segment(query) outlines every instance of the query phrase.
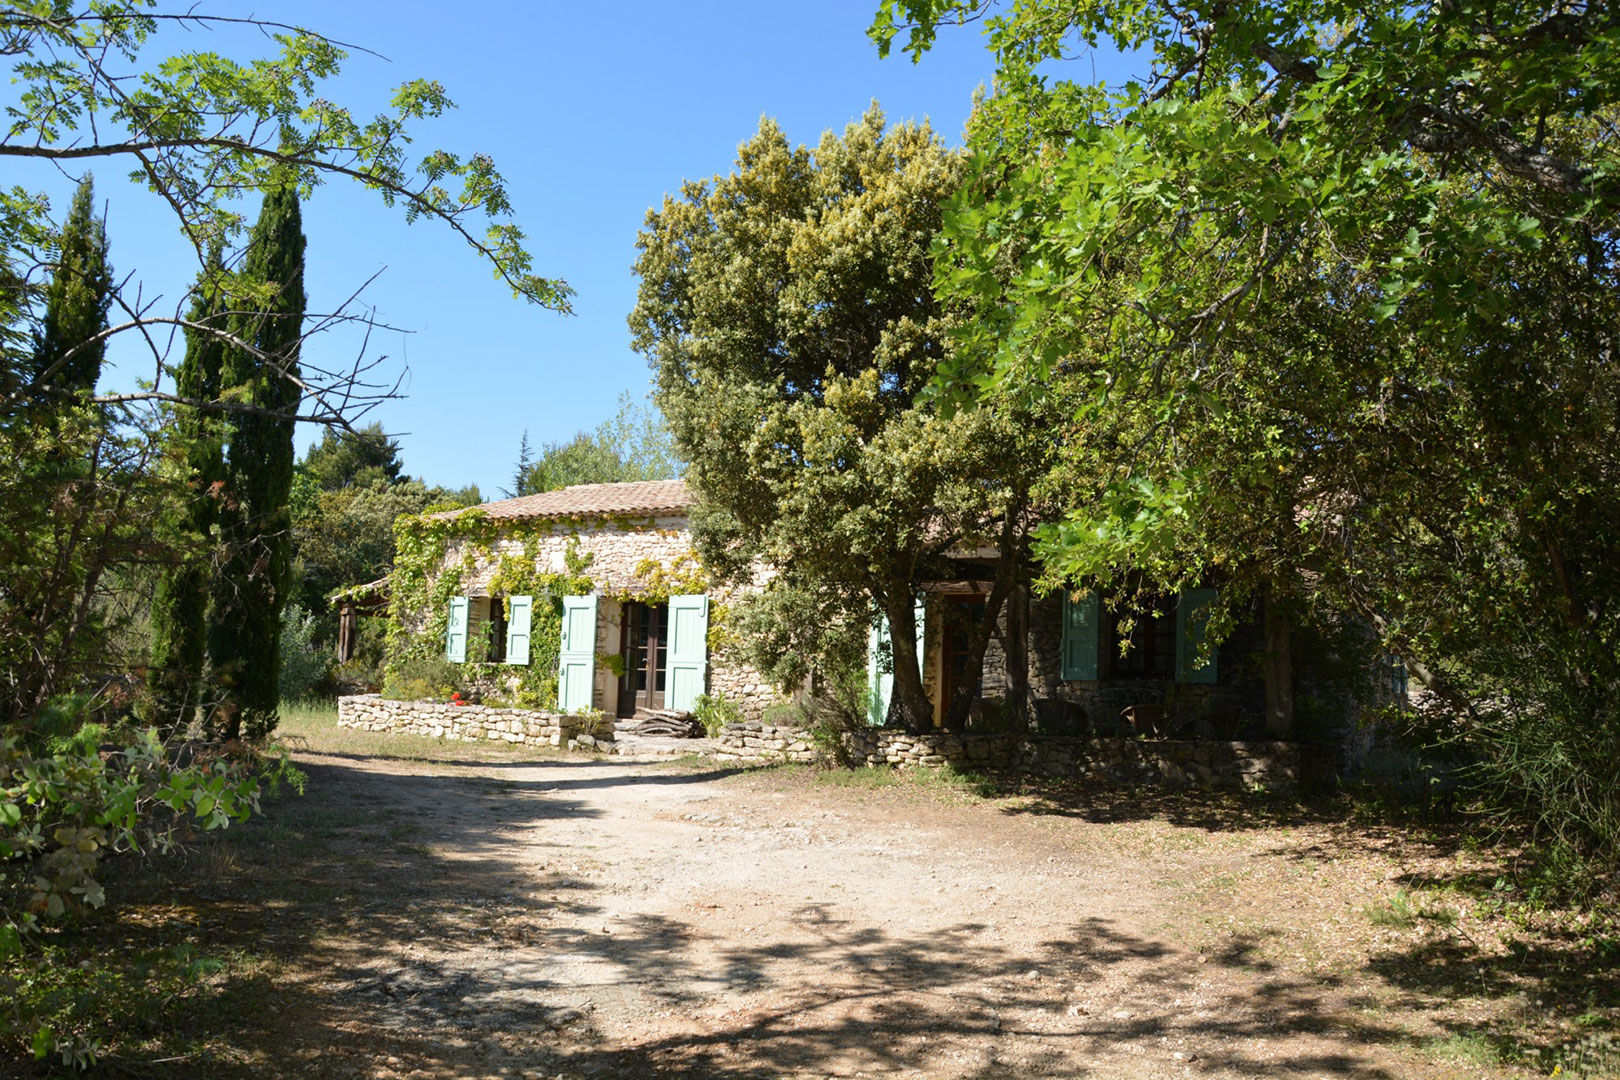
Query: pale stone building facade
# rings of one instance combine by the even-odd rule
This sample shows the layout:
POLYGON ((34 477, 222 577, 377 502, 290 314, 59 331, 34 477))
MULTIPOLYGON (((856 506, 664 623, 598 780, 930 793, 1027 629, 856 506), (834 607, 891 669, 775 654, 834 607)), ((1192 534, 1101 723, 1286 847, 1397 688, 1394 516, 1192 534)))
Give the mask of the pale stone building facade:
MULTIPOLYGON (((555 707, 566 712, 588 708, 623 718, 648 709, 689 710, 700 694, 729 699, 752 721, 782 698, 758 672, 729 653, 718 630, 736 593, 712 585, 693 549, 687 513, 692 499, 683 480, 578 486, 485 504, 474 509, 490 523, 494 538, 451 535, 445 542, 437 573, 456 576, 454 592, 446 601, 445 656, 452 662, 466 662, 469 641, 488 648, 487 659, 521 666, 555 654, 559 681, 555 707), (513 592, 504 579, 533 577, 511 571, 514 561, 543 575, 570 575, 589 581, 589 591, 558 597, 513 592), (528 639, 539 624, 533 604, 561 603, 562 624, 556 648, 528 639)), ((396 616, 424 627, 433 622, 432 612, 396 612, 396 616)))

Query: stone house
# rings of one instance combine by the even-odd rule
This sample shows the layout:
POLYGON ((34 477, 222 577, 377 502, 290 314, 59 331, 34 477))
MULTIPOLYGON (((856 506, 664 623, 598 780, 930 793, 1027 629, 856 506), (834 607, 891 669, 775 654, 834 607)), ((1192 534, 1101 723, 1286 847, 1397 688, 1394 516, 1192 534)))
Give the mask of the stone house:
MULTIPOLYGON (((1238 612, 1229 633, 1216 646, 1205 648, 1205 622, 1220 589, 1206 585, 1152 598, 1145 607, 1111 604, 1106 587, 1042 594, 1016 587, 1001 609, 978 672, 973 671, 968 630, 982 619, 992 585, 987 568, 963 561, 958 580, 924 583, 917 605, 921 675, 939 726, 958 687, 968 680, 974 704, 969 727, 1003 731, 1002 705, 1022 694, 1037 730, 1050 734, 1146 734, 1219 739, 1290 740, 1304 738, 1323 744, 1347 744, 1368 710, 1407 703, 1406 674, 1397 661, 1378 655, 1366 627, 1352 622, 1333 632, 1293 625, 1288 610, 1259 600, 1238 612)), ((893 680, 885 623, 870 632, 868 664, 868 722, 878 725, 886 713, 893 680)))
POLYGON ((418 518, 421 573, 414 589, 396 567, 394 617, 402 635, 427 640, 448 662, 496 670, 495 684, 527 682, 546 687, 532 706, 568 712, 585 709, 626 717, 647 709, 689 710, 701 694, 736 702, 746 717, 757 720, 780 697, 755 670, 727 654, 722 626, 731 592, 712 586, 691 548, 688 516, 691 497, 683 480, 581 485, 418 518), (545 679, 554 672, 555 691, 545 679))
MULTIPOLYGON (((1120 713, 1134 708, 1144 719, 1162 710, 1165 720, 1190 730, 1202 721, 1208 735, 1245 725, 1261 726, 1266 697, 1263 674, 1253 657, 1263 646, 1256 620, 1247 621, 1207 656, 1201 654, 1204 608, 1216 597, 1215 589, 1199 588, 1174 597, 1160 597, 1150 611, 1114 611, 1097 591, 1040 595, 1015 588, 1003 607, 978 672, 973 672, 968 644, 970 626, 982 620, 992 583, 967 580, 926 584, 918 602, 921 672, 938 724, 964 679, 972 682, 975 725, 995 726, 995 708, 1022 690, 1043 729, 1053 733, 1102 732, 1125 726, 1120 713), (1022 663, 1025 675, 1020 688, 1013 666, 1022 663)), ((881 625, 872 631, 869 646, 869 721, 878 722, 887 709, 893 677, 888 671, 887 628, 881 625)))
MULTIPOLYGON (((730 653, 724 623, 736 593, 712 584, 692 548, 688 516, 693 497, 683 480, 577 486, 424 517, 417 558, 423 573, 413 589, 410 569, 394 574, 395 623, 453 663, 479 662, 546 688, 532 706, 630 716, 643 709, 689 709, 701 693, 730 700, 753 722, 784 697, 756 671, 730 653)), ((1215 650, 1202 650, 1204 613, 1218 592, 1196 587, 1127 617, 1094 591, 1041 596, 1016 588, 1001 611, 980 671, 972 671, 967 630, 985 611, 989 570, 969 557, 958 561, 959 579, 925 583, 918 601, 922 673, 939 725, 951 697, 966 680, 972 680, 973 726, 994 730, 1005 701, 1025 693, 1041 729, 1055 734, 1104 733, 1120 728, 1123 710, 1132 709, 1138 725, 1209 737, 1291 738, 1294 678, 1285 623, 1279 636, 1275 614, 1257 606, 1215 650)), ((871 631, 868 662, 868 720, 877 726, 886 715, 893 678, 885 625, 871 631)))

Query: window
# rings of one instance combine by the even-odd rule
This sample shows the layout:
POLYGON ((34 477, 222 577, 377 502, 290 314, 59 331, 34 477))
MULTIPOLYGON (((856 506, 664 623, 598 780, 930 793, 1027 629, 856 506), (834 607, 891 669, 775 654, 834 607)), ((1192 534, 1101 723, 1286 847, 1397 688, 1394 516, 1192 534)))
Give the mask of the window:
POLYGON ((491 597, 486 600, 488 610, 486 661, 493 663, 504 663, 506 659, 508 624, 506 605, 502 597, 491 597))
POLYGON ((1176 649, 1175 606, 1168 598, 1154 597, 1141 609, 1126 607, 1108 613, 1108 623, 1110 647, 1108 651, 1109 672, 1112 677, 1169 677, 1175 674, 1176 649), (1134 625, 1125 626, 1134 616, 1134 625))

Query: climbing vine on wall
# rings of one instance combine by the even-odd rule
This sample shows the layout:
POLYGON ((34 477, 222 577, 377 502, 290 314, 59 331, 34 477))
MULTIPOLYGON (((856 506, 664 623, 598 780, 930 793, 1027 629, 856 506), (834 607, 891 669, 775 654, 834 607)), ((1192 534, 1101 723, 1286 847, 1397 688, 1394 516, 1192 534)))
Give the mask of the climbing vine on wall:
MULTIPOLYGON (((634 585, 616 590, 598 589, 589 572, 595 556, 580 549, 579 529, 604 522, 567 520, 517 527, 494 520, 481 510, 471 509, 450 516, 424 515, 396 521, 397 556, 393 571, 385 691, 389 696, 428 697, 474 692, 488 702, 542 709, 556 708, 563 597, 598 592, 601 600, 662 605, 675 595, 710 594, 707 646, 712 656, 735 642, 728 626, 728 606, 712 595, 712 576, 693 552, 682 552, 667 562, 644 558, 633 567, 634 585), (452 664, 443 659, 450 601, 466 592, 467 580, 483 564, 491 569, 486 592, 492 597, 533 596, 528 666, 484 663, 488 641, 484 635, 469 636, 466 664, 452 664), (540 568, 539 537, 569 531, 561 571, 540 568), (521 538, 521 551, 510 550, 512 542, 521 538), (499 550, 504 539, 509 550, 499 550)), ((624 658, 616 653, 596 659, 616 676, 624 675, 624 658)), ((612 520, 622 532, 650 528, 651 521, 612 520)))
POLYGON ((450 599, 463 593, 465 577, 478 567, 478 556, 492 557, 503 528, 481 510, 471 509, 447 518, 429 515, 399 519, 395 526, 397 551, 391 586, 391 616, 388 633, 387 685, 402 688, 423 682, 408 675, 428 665, 439 678, 453 681, 456 691, 478 690, 488 698, 500 700, 510 693, 513 706, 550 709, 555 707, 563 596, 590 594, 594 585, 587 573, 593 556, 579 551, 577 537, 571 537, 565 550, 563 571, 540 570, 535 536, 525 536, 522 552, 496 556, 488 590, 492 596, 533 595, 529 665, 525 666, 482 663, 488 643, 481 638, 468 641, 468 664, 449 665, 443 662, 450 599), (515 691, 507 685, 515 678, 515 691))

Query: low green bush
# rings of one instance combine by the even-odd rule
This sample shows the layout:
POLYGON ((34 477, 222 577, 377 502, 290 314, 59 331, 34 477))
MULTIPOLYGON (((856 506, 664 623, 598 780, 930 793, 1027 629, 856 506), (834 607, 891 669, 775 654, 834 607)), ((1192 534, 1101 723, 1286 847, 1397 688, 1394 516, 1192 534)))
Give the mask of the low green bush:
POLYGON ((280 666, 279 689, 283 700, 300 701, 312 697, 318 687, 326 678, 332 665, 332 658, 327 648, 317 642, 318 629, 316 617, 297 604, 289 604, 282 613, 280 635, 280 666))
POLYGON ((441 658, 410 657, 389 668, 382 693, 385 698, 410 701, 445 700, 453 693, 462 689, 463 671, 461 667, 441 658))
POLYGON ((692 712, 693 716, 704 728, 709 737, 716 737, 727 724, 740 723, 744 719, 740 706, 736 703, 719 695, 699 695, 694 702, 692 712))
MULTIPOLYGON (((134 734, 124 749, 103 757, 93 744, 43 754, 13 736, 0 736, 0 1056, 22 1054, 59 1059, 64 1066, 82 1068, 92 1063, 98 1046, 94 1034, 64 1027, 59 1003, 63 983, 51 976, 53 961, 39 931, 81 909, 102 907, 106 899, 98 871, 107 855, 171 850, 181 826, 219 829, 257 813, 262 787, 285 778, 300 786, 303 778, 281 760, 267 771, 258 757, 181 744, 183 757, 148 730, 134 734)), ((88 724, 80 733, 82 738, 105 735, 88 724)))

